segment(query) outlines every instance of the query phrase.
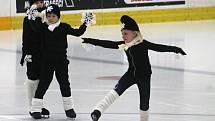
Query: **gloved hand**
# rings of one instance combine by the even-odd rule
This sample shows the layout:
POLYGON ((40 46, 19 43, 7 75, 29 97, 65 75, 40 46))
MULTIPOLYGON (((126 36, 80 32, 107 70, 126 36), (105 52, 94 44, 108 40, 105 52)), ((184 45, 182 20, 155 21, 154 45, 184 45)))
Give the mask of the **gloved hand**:
POLYGON ((27 62, 32 62, 32 55, 26 55, 24 61, 27 62))
POLYGON ((96 24, 96 15, 91 12, 87 11, 89 12, 84 12, 82 13, 82 17, 81 21, 83 24, 84 22, 86 26, 89 26, 93 24, 96 24))
POLYGON ((37 13, 39 13, 37 9, 37 6, 36 5, 32 5, 30 8, 30 9, 27 10, 26 13, 28 17, 29 20, 36 20, 36 16, 37 18, 39 14, 37 13))
POLYGON ((21 61, 20 62, 21 66, 22 66, 29 62, 32 62, 32 55, 23 55, 21 61))
POLYGON ((178 54, 179 53, 182 55, 187 55, 182 49, 178 47, 174 47, 174 52, 178 54))

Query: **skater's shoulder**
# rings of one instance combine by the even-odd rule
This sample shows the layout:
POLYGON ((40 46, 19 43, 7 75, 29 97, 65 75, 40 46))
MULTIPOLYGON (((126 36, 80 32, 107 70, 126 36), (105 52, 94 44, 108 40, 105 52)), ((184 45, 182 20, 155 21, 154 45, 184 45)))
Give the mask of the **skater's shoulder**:
POLYGON ((60 27, 66 28, 71 27, 70 24, 64 22, 60 22, 60 27))
POLYGON ((23 20, 24 21, 29 21, 28 16, 25 16, 23 20))
POLYGON ((65 26, 70 26, 70 24, 64 22, 60 22, 60 25, 65 26))

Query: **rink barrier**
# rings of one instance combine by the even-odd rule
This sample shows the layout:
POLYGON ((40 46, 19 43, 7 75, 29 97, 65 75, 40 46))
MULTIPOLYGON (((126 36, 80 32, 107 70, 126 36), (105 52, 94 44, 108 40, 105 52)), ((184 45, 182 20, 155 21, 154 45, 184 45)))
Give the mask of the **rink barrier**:
MULTIPOLYGON (((151 23, 170 22, 183 21, 204 20, 215 19, 215 6, 211 6, 213 7, 207 7, 187 8, 181 8, 167 9, 147 10, 128 11, 116 12, 97 12, 95 13, 97 18, 97 24, 95 25, 112 25, 119 24, 120 22, 120 17, 125 14, 126 14, 132 17, 139 23, 151 23)), ((18 29, 22 29, 23 16, 17 16, 13 17, 0 17, 0 30, 18 29)), ((74 14, 66 14, 62 15, 62 21, 65 22, 69 23, 73 26, 78 26, 82 23, 80 21, 81 17, 81 13, 76 13, 74 14)))
POLYGON ((11 25, 12 22, 11 17, 0 17, 0 30, 8 30, 12 29, 12 23, 11 25))

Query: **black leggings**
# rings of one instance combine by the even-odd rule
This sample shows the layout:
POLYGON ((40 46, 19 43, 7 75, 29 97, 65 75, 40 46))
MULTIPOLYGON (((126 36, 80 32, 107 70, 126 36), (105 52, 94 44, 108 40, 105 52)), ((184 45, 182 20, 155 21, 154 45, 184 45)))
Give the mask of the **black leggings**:
POLYGON ((147 75, 143 77, 134 78, 136 77, 134 77, 132 72, 126 72, 121 78, 116 85, 114 90, 120 95, 118 96, 121 96, 125 90, 129 88, 131 86, 135 84, 137 84, 139 90, 140 98, 140 109, 144 111, 147 111, 149 108, 150 91, 150 83, 151 75, 147 75))
POLYGON ((63 97, 70 97, 71 95, 71 93, 68 73, 68 69, 69 59, 68 61, 65 57, 51 58, 45 59, 41 65, 41 71, 40 80, 38 86, 38 87, 35 94, 35 98, 43 99, 43 97, 45 94, 53 78, 54 71, 57 80, 60 86, 60 90, 63 97))

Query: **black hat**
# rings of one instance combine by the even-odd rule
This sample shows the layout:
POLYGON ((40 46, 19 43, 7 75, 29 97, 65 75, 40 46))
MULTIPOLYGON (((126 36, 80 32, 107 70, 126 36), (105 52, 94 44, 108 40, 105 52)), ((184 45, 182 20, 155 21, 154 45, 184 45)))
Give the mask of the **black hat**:
POLYGON ((122 29, 130 30, 135 31, 140 31, 138 26, 134 19, 133 19, 130 17, 126 15, 123 15, 120 20, 123 25, 122 29))
POLYGON ((48 13, 52 13, 58 16, 59 19, 60 17, 60 8, 57 6, 59 5, 51 4, 47 6, 46 11, 46 16, 48 13))
POLYGON ((35 2, 40 1, 45 1, 43 0, 28 0, 30 4, 30 6, 34 4, 35 2))
POLYGON ((31 7, 36 1, 45 1, 43 0, 25 0, 25 4, 24 8, 27 9, 31 7))

